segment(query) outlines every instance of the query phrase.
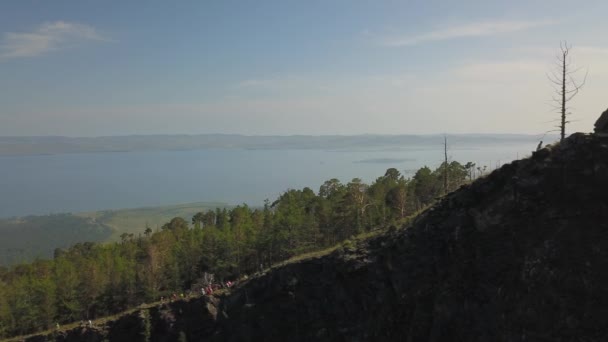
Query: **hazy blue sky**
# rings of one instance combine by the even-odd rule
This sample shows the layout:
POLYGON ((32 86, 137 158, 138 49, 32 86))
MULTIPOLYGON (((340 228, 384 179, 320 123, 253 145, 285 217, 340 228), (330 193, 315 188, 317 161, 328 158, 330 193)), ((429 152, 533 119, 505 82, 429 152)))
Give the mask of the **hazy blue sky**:
POLYGON ((586 86, 573 103, 572 130, 590 131, 597 116, 608 107, 608 1, 490 1, 290 1, 286 0, 268 1, 46 1, 8 0, 0 2, 0 135, 57 135, 80 136, 168 133, 318 134, 484 132, 542 133, 550 128, 552 91, 546 77, 562 39, 573 43, 573 62, 590 70, 586 86))

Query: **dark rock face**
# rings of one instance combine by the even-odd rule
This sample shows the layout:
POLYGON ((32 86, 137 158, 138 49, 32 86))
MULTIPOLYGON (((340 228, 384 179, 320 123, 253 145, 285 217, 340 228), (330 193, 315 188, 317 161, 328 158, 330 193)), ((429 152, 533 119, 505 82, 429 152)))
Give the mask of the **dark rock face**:
MULTIPOLYGON (((223 298, 177 303, 166 312, 151 310, 146 314, 135 313, 107 326, 102 337, 111 341, 177 341, 181 336, 189 341, 602 341, 608 335, 608 142, 595 135, 574 134, 558 146, 535 152, 531 158, 506 165, 488 176, 458 190, 419 216, 412 225, 357 244, 353 247, 346 246, 327 256, 303 261, 278 268, 261 277, 253 278, 223 298), (145 321, 149 322, 149 333, 144 333, 145 321)), ((72 341, 69 336, 80 332, 72 332, 56 341, 72 341)), ((99 341, 83 337, 83 341, 99 341)))
POLYGON ((597 134, 608 134, 608 108, 607 110, 603 112, 596 122, 594 126, 594 132, 597 134))

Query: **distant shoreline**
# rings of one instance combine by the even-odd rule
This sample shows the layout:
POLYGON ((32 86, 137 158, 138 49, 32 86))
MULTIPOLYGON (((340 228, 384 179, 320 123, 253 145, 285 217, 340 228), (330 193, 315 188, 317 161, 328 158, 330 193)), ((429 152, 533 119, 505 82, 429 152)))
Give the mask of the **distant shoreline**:
POLYGON ((201 202, 193 202, 173 204, 166 205, 133 207, 128 207, 107 209, 89 210, 74 212, 64 211, 66 212, 54 212, 43 214, 37 214, 17 216, 0 216, 0 222, 8 222, 10 221, 15 222, 30 218, 37 218, 61 215, 70 215, 84 217, 91 217, 106 214, 116 214, 129 212, 142 211, 156 212, 177 210, 187 208, 196 208, 194 207, 207 208, 215 207, 224 208, 224 207, 229 208, 237 205, 234 204, 230 204, 222 202, 203 201, 201 202))
MULTIPOLYGON (((48 156, 66 154, 107 153, 123 153, 157 151, 187 151, 211 149, 280 150, 290 149, 307 150, 338 150, 380 147, 402 147, 423 143, 427 144, 432 143, 442 144, 444 135, 440 134, 420 135, 337 135, 307 136, 303 135, 281 136, 256 136, 212 134, 202 135, 152 135, 130 136, 90 137, 60 137, 56 136, 36 137, 0 137, 0 157, 37 156, 48 156)), ((469 145, 514 142, 529 142, 535 145, 542 135, 518 134, 447 134, 449 145, 469 145)), ((544 141, 552 141, 554 136, 545 136, 544 141)))

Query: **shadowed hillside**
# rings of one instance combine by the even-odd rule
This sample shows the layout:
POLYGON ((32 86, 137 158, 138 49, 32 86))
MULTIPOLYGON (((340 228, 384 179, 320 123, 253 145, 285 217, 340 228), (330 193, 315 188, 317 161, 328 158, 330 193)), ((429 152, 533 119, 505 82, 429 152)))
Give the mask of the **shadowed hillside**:
POLYGON ((83 241, 100 242, 109 238, 112 233, 111 228, 91 218, 81 217, 65 213, 67 214, 54 214, 42 216, 32 216, 20 218, 0 219, 0 266, 29 262, 37 258, 52 258, 55 249, 63 248, 83 241))
POLYGON ((608 160, 608 139, 590 135, 574 134, 556 147, 539 150, 531 158, 506 165, 487 176, 446 196, 442 201, 419 216, 410 226, 392 230, 380 236, 361 241, 350 241, 329 255, 298 261, 279 267, 239 285, 231 294, 175 303, 168 307, 140 310, 94 329, 77 329, 51 336, 38 336, 27 340, 90 341, 179 341, 287 341, 601 341, 608 333, 604 320, 608 313, 608 160))

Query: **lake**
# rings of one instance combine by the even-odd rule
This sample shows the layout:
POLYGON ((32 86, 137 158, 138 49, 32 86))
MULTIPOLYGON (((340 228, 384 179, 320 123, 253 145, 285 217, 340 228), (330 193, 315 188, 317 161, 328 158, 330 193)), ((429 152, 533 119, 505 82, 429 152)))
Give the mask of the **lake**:
MULTIPOLYGON (((403 147, 375 147, 371 149, 333 150, 305 149, 210 149, 181 151, 117 152, 5 157, 0 157, 0 217, 20 216, 166 205, 191 202, 214 201, 232 204, 246 203, 254 206, 261 205, 265 199, 275 200, 286 189, 309 187, 316 191, 325 180, 336 177, 345 183, 356 177, 368 183, 383 175, 387 168, 395 167, 408 176, 424 165, 435 169, 443 159, 442 140, 437 143, 403 147)), ((494 170, 496 166, 530 154, 537 142, 531 138, 518 141, 481 142, 449 145, 448 158, 463 163, 471 161, 494 170)))

